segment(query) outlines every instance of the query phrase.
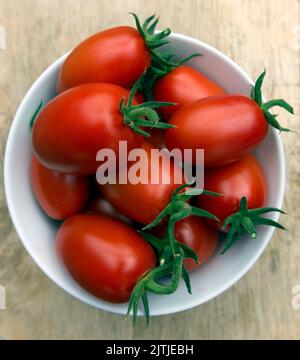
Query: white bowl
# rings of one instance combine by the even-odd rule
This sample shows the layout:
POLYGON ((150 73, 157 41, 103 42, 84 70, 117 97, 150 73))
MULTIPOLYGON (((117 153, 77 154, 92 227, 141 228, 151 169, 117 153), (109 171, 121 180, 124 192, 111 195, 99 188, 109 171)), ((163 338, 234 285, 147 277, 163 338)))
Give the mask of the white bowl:
MULTIPOLYGON (((17 111, 9 133, 5 154, 4 177, 7 202, 11 217, 22 242, 30 255, 47 276, 63 289, 75 297, 86 303, 101 309, 116 313, 125 314, 127 310, 127 304, 114 304, 103 301, 91 295, 80 287, 69 275, 57 259, 54 247, 54 242, 57 226, 44 215, 36 201, 31 190, 29 173, 32 150, 29 123, 31 117, 41 100, 46 104, 55 94, 55 85, 59 70, 66 55, 57 60, 43 72, 28 91, 17 111)), ((239 280, 254 264, 263 252, 273 233, 273 227, 261 227, 255 240, 246 237, 234 245, 225 255, 220 255, 218 251, 210 261, 191 275, 193 295, 188 294, 182 282, 175 294, 165 296, 150 296, 150 307, 152 315, 170 314, 197 306, 219 295, 239 280)), ((176 56, 181 58, 191 53, 200 52, 204 56, 193 58, 189 64, 198 69, 220 85, 229 93, 249 94, 250 86, 253 82, 245 72, 229 58, 214 48, 198 40, 182 35, 173 33, 170 37, 170 44, 176 56)), ((281 209, 284 194, 285 172, 283 147, 278 132, 271 128, 267 137, 257 150, 256 154, 264 170, 268 184, 268 193, 267 204, 281 209)), ((269 216, 274 220, 278 220, 278 214, 274 213, 269 216)))

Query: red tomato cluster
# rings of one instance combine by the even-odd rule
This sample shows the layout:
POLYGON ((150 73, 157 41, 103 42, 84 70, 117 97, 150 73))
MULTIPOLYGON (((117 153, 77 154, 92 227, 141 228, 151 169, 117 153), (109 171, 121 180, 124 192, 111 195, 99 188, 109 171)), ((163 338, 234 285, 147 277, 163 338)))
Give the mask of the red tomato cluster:
MULTIPOLYGON (((110 302, 122 302, 130 300, 129 311, 133 309, 135 319, 139 298, 143 301, 146 315, 149 319, 147 292, 166 294, 174 292, 181 276, 190 292, 191 288, 188 272, 199 267, 216 252, 220 231, 228 233, 225 246, 226 251, 244 232, 256 237, 256 225, 269 225, 283 228, 280 224, 260 216, 266 212, 281 210, 272 208, 263 208, 266 198, 267 186, 262 169, 251 152, 263 141, 270 125, 285 132, 269 109, 276 104, 292 113, 292 108, 282 100, 262 101, 261 87, 265 72, 259 77, 250 96, 230 94, 200 72, 183 63, 194 55, 178 63, 157 49, 166 44, 170 29, 155 33, 157 20, 151 15, 142 26, 134 13, 137 28, 122 26, 100 32, 83 41, 68 55, 61 68, 57 81, 57 95, 36 115, 32 130, 33 156, 31 166, 31 181, 34 194, 41 207, 50 218, 64 221, 57 232, 56 247, 59 258, 72 276, 80 285, 95 296, 110 302), (120 183, 101 185, 96 183, 95 174, 100 164, 96 158, 98 150, 107 149, 113 151, 119 160, 119 141, 126 141, 128 150, 145 149, 144 165, 148 170, 148 183, 120 183), (151 149, 165 147, 170 150, 205 149, 205 191, 175 181, 175 174, 182 174, 182 167, 166 158, 158 160, 151 157, 151 149), (169 176, 169 183, 151 183, 152 165, 157 165, 161 173, 169 176), (162 285, 159 280, 168 275, 172 278, 168 284, 162 285)), ((126 167, 120 165, 116 171, 119 176, 137 164, 129 161, 126 167)), ((192 163, 196 165, 196 158, 193 152, 192 163)))

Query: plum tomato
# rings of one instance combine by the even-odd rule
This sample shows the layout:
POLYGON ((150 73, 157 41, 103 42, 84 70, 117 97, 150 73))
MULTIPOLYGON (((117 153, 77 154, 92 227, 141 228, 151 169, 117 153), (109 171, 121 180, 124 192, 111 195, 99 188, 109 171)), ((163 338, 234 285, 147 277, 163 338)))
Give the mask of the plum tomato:
POLYGON ((240 159, 242 157, 253 150, 266 136, 268 128, 268 124, 261 109, 258 104, 248 97, 240 95, 222 95, 214 97, 204 98, 182 108, 172 116, 170 123, 176 127, 166 130, 165 135, 166 146, 170 150, 177 148, 181 150, 188 149, 193 149, 193 163, 197 162, 195 154, 197 149, 204 149, 204 155, 205 167, 211 167, 225 165, 240 159))
MULTIPOLYGON (((113 205, 117 209, 123 214, 135 221, 144 224, 150 224, 156 217, 168 204, 174 191, 182 183, 176 184, 177 180, 183 179, 182 170, 173 163, 167 156, 163 155, 159 158, 151 155, 151 150, 155 148, 145 140, 141 149, 146 151, 147 156, 142 158, 141 162, 144 162, 148 170, 145 183, 141 182, 134 184, 129 181, 125 184, 118 183, 112 184, 99 185, 100 191, 113 205), (151 183, 151 178, 155 168, 159 169, 157 183, 151 183), (167 180, 163 181, 164 177, 167 180)), ((128 174, 136 163, 128 165, 128 174)), ((126 170, 120 168, 119 173, 126 170)))
POLYGON ((33 192, 37 200, 41 207, 48 216, 56 220, 63 220, 80 212, 84 207, 88 197, 89 187, 88 177, 64 174, 48 169, 37 160, 33 155, 31 163, 31 183, 33 192))
POLYGON ((225 91, 215 83, 197 70, 187 65, 181 65, 176 68, 157 81, 153 91, 153 98, 157 101, 167 101, 176 103, 176 105, 167 107, 162 107, 158 110, 164 119, 165 120, 169 120, 174 113, 184 106, 202 98, 225 94, 225 91))
POLYGON ((124 302, 128 300, 135 284, 143 275, 156 266, 156 259, 154 251, 148 243, 133 229, 129 226, 117 220, 105 215, 85 214, 79 214, 68 219, 62 224, 57 233, 56 240, 56 250, 59 257, 66 268, 73 278, 85 289, 92 294, 104 300, 116 303, 124 302))
POLYGON ((240 201, 243 196, 247 199, 248 209, 259 208, 264 205, 266 198, 266 181, 260 164, 252 154, 248 154, 240 160, 235 163, 216 168, 206 169, 204 176, 204 185, 206 190, 212 191, 223 195, 218 197, 207 195, 200 195, 196 198, 196 202, 199 207, 212 213, 220 220, 220 223, 209 220, 209 222, 219 229, 223 222, 226 218, 239 210, 240 201))
POLYGON ((170 33, 170 29, 154 32, 159 19, 153 15, 147 18, 142 26, 136 14, 131 13, 134 17, 137 29, 129 26, 119 26, 96 33, 80 43, 67 57, 62 66, 58 77, 57 86, 57 91, 62 92, 72 87, 86 83, 97 82, 103 82, 115 84, 123 87, 128 88, 134 83, 149 66, 151 61, 151 54, 159 47, 166 44, 166 38, 170 33))
POLYGON ((194 154, 192 163, 196 164, 197 160, 196 153, 196 149, 203 149, 205 158, 205 167, 211 167, 222 166, 238 160, 255 149, 255 147, 263 141, 267 134, 269 125, 280 131, 289 131, 289 129, 282 127, 278 121, 275 115, 270 112, 271 107, 278 106, 293 114, 294 111, 292 106, 282 99, 275 99, 263 102, 261 88, 266 72, 265 70, 258 78, 252 88, 250 96, 231 94, 227 94, 209 97, 198 100, 182 108, 175 113, 169 121, 174 127, 169 129, 165 132, 165 139, 166 145, 169 150, 176 148, 182 151, 185 149, 192 149, 194 154))
POLYGON ((143 136, 139 135, 128 126, 123 123, 123 116, 120 110, 120 103, 123 98, 127 98, 130 91, 114 84, 97 83, 91 83, 75 87, 59 95, 49 102, 37 117, 32 130, 32 139, 34 151, 39 161, 50 169, 69 174, 81 175, 94 174, 100 164, 96 159, 96 155, 99 150, 106 148, 111 149, 118 157, 119 141, 127 141, 127 147, 128 151, 134 148, 140 147, 143 141, 143 136))

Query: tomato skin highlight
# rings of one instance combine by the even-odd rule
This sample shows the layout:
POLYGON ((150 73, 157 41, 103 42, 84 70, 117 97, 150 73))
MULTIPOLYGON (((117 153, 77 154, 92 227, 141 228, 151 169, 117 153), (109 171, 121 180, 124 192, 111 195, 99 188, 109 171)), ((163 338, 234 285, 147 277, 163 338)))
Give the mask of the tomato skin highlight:
POLYGON ((266 136, 268 129, 268 124, 261 109, 255 101, 246 96, 226 94, 221 96, 202 99, 184 107, 174 114, 170 121, 177 128, 166 129, 165 134, 166 147, 170 150, 177 148, 183 151, 185 149, 192 149, 194 153, 193 160, 193 164, 197 163, 195 155, 196 149, 204 149, 204 158, 206 167, 213 167, 225 165, 238 160, 253 150, 266 136))
POLYGON ((91 36, 79 44, 68 56, 63 65, 59 74, 57 85, 57 92, 59 93, 77 85, 94 82, 103 82, 115 84, 124 87, 129 87, 134 83, 150 64, 150 54, 143 38, 135 28, 127 26, 121 26, 99 32, 91 36))
POLYGON ((188 246, 194 250, 198 256, 199 264, 198 264, 192 259, 184 259, 184 265, 188 271, 192 271, 197 269, 211 257, 215 251, 217 246, 219 236, 219 232, 213 228, 209 226, 205 220, 199 217, 195 216, 189 216, 175 224, 175 238, 180 242, 188 246))
POLYGON ((73 175, 69 175, 63 174, 50 170, 45 167, 33 156, 31 162, 31 184, 34 195, 44 212, 51 218, 57 220, 63 220, 80 212, 84 207, 87 201, 89 190, 89 185, 88 178, 84 177, 80 177, 73 175))
POLYGON ((247 199, 248 209, 263 207, 266 199, 266 181, 261 166, 252 154, 248 154, 240 160, 232 164, 217 168, 207 169, 204 175, 204 185, 205 189, 225 195, 219 197, 204 195, 199 195, 196 200, 199 207, 212 213, 220 220, 220 224, 214 221, 209 221, 213 226, 220 229, 224 220, 226 218, 239 210, 239 202, 244 195, 247 199))
POLYGON ((167 107, 161 107, 159 111, 165 120, 169 120, 174 113, 184 106, 203 98, 225 94, 225 92, 222 88, 195 69, 187 65, 180 65, 162 78, 158 80, 153 90, 153 96, 156 101, 164 101, 173 102, 178 105, 167 107))
MULTIPOLYGON (((148 224, 152 222, 161 211, 166 207, 169 202, 173 191, 182 184, 175 184, 176 176, 181 176, 181 171, 172 161, 170 165, 170 171, 168 165, 169 163, 167 158, 163 156, 163 160, 159 162, 159 172, 160 176, 158 184, 151 184, 151 162, 155 162, 151 155, 151 149, 155 148, 147 142, 145 140, 142 147, 146 151, 148 164, 148 184, 134 184, 127 182, 127 184, 111 184, 99 185, 100 192, 113 204, 113 206, 126 216, 137 222, 144 224, 148 224), (169 183, 163 184, 162 181, 162 174, 163 174, 170 179, 169 183)), ((128 164, 128 172, 130 168, 133 164, 128 164)))
POLYGON ((128 151, 142 145, 143 137, 137 134, 129 127, 123 124, 123 116, 120 111, 120 99, 128 97, 129 91, 116 85, 100 83, 90 83, 73 88, 59 95, 47 104, 38 116, 33 126, 32 139, 34 151, 39 161, 49 168, 63 173, 79 175, 94 174, 101 163, 96 161, 96 155, 98 151, 104 148, 112 149, 118 157, 118 151, 119 141, 127 141, 128 151))
POLYGON ((92 294, 104 300, 116 303, 124 302, 128 300, 132 290, 139 278, 156 265, 156 258, 153 250, 147 242, 135 231, 129 226, 108 216, 103 216, 92 214, 80 214, 66 220, 59 229, 56 238, 56 250, 60 259, 71 275, 81 286, 92 294))

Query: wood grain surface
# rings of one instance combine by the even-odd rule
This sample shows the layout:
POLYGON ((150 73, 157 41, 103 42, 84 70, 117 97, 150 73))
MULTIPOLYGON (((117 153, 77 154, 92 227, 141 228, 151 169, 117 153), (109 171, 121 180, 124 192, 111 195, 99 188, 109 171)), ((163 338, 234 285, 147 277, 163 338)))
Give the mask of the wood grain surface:
POLYGON ((284 208, 289 214, 281 219, 288 228, 289 232, 277 232, 263 255, 247 275, 228 291, 215 299, 197 308, 174 315, 153 318, 147 329, 142 321, 132 330, 131 319, 97 310, 74 299, 50 281, 37 267, 20 242, 11 222, 6 205, 2 177, 0 191, 0 284, 5 286, 7 294, 7 310, 0 310, 0 338, 13 339, 241 339, 300 339, 300 310, 294 310, 291 305, 293 286, 300 284, 300 226, 299 222, 300 186, 300 142, 299 138, 300 126, 299 116, 300 102, 300 0, 211 0, 7 0, 0 0, 0 30, 6 33, 6 50, 0 50, 0 124, 1 174, 6 138, 16 109, 30 85, 48 65, 87 36, 99 30, 121 24, 132 24, 132 19, 127 13, 134 10, 143 18, 152 13, 160 14, 161 27, 170 26, 173 31, 193 36, 218 48, 238 63, 254 78, 266 67, 269 71, 263 94, 268 98, 282 96, 295 106, 296 116, 288 116, 281 111, 283 125, 298 130, 298 134, 283 134, 287 164, 287 182, 284 208))

